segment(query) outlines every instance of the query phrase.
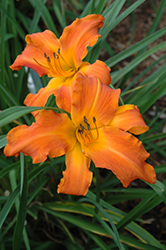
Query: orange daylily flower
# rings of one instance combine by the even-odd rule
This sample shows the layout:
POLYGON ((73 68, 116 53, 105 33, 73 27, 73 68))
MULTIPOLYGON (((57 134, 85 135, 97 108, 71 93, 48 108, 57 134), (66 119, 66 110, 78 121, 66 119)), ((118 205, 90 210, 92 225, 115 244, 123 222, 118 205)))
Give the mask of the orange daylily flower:
POLYGON ((86 195, 92 180, 92 173, 89 169, 91 159, 96 167, 105 168, 113 171, 121 181, 124 187, 128 186, 130 182, 136 179, 142 179, 150 183, 156 183, 156 175, 153 167, 149 164, 145 162, 149 155, 144 148, 141 141, 128 132, 138 134, 142 134, 148 130, 137 107, 133 105, 125 105, 118 107, 120 89, 114 90, 103 84, 96 77, 90 78, 78 73, 74 84, 72 97, 71 112, 71 121, 66 114, 58 114, 50 110, 41 111, 35 118, 36 122, 29 127, 25 125, 20 126, 13 129, 8 133, 7 138, 8 143, 3 151, 6 156, 17 156, 21 152, 32 157, 34 163, 44 162, 48 156, 55 157, 66 154, 66 169, 63 173, 63 177, 58 187, 58 193, 63 193, 77 195, 86 195))
POLYGON ((98 77, 104 84, 109 85, 111 81, 110 70, 105 63, 99 60, 92 64, 82 61, 88 53, 87 46, 92 47, 97 41, 100 36, 97 30, 103 26, 104 16, 93 14, 80 19, 76 19, 73 23, 65 28, 62 35, 59 39, 49 30, 40 33, 36 33, 26 36, 27 45, 22 54, 17 57, 15 61, 10 67, 13 70, 20 70, 23 65, 31 68, 37 72, 39 76, 46 75, 52 78, 46 87, 39 90, 38 94, 29 94, 26 98, 24 103, 28 106, 44 106, 46 103, 50 95, 55 94, 57 105, 70 112, 71 102, 72 85, 75 79, 77 72, 81 72, 89 77, 94 76, 98 77))

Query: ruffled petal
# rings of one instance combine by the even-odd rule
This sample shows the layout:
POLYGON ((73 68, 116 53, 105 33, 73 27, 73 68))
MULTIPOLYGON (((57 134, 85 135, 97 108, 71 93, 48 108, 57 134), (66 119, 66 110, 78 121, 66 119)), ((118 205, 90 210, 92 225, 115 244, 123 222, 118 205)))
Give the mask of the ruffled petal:
POLYGON ((131 105, 127 104, 129 105, 125 105, 118 107, 117 111, 114 116, 112 121, 110 123, 111 126, 119 128, 125 131, 127 131, 127 130, 132 133, 137 135, 140 134, 144 133, 149 129, 147 125, 145 123, 137 107, 138 106, 131 105))
POLYGON ((80 144, 77 142, 75 145, 74 149, 66 154, 66 165, 67 169, 63 172, 63 177, 59 183, 57 193, 62 193, 74 195, 86 195, 87 192, 92 180, 92 173, 89 169, 90 163, 90 159, 83 154, 81 150, 80 144))
POLYGON ((90 78, 79 73, 77 73, 77 78, 76 76, 75 84, 73 89, 72 102, 71 113, 72 119, 75 125, 79 126, 82 121, 84 116, 87 118, 88 122, 91 126, 92 129, 94 126, 93 121, 93 117, 95 117, 97 126, 98 127, 105 125, 107 125, 112 119, 118 107, 118 102, 120 91, 120 89, 114 90, 103 84, 96 77, 90 78))
POLYGON ((150 183, 156 183, 156 176, 155 171, 153 167, 147 163, 145 161, 149 155, 143 147, 142 143, 136 138, 130 134, 121 130, 117 128, 107 127, 103 128, 99 129, 99 139, 95 142, 91 143, 88 147, 84 145, 83 149, 86 155, 92 159, 96 167, 110 169, 116 175, 118 179, 120 179, 124 187, 127 187, 130 183, 132 181, 136 179, 141 179, 150 183))
POLYGON ((17 56, 16 60, 14 62, 10 67, 13 70, 20 70, 22 66, 25 66, 31 68, 36 71, 39 75, 39 76, 46 75, 46 74, 51 77, 54 76, 50 67, 48 67, 48 63, 46 57, 45 59, 44 52, 52 61, 53 57, 53 52, 58 53, 58 49, 59 49, 61 45, 59 40, 51 31, 47 30, 43 32, 36 33, 29 35, 26 36, 26 40, 27 44, 25 49, 24 50, 21 55, 17 56))
POLYGON ((98 59, 95 63, 91 64, 84 62, 82 64, 79 70, 87 76, 90 77, 94 77, 94 76, 98 78, 99 78, 100 81, 104 84, 108 85, 110 84, 112 80, 110 74, 110 68, 103 62, 99 60, 98 59))
POLYGON ((88 51, 87 48, 88 46, 92 47, 97 41, 99 36, 100 36, 98 33, 98 29, 102 27, 103 23, 104 17, 100 15, 92 14, 80 19, 77 18, 72 24, 66 27, 65 28, 61 37, 60 37, 62 57, 63 55, 63 57, 71 67, 73 67, 77 69, 80 65, 82 61, 82 59, 86 56, 88 51))
MULTIPOLYGON (((42 88, 35 94, 29 93, 26 98, 25 97, 24 104, 27 106, 31 106, 44 107, 47 102, 48 99, 53 93, 56 97, 56 93, 57 91, 60 87, 63 82, 63 78, 58 77, 56 78, 51 79, 46 87, 42 88)), ((40 111, 35 111, 31 113, 35 116, 40 111)))
POLYGON ((36 122, 30 126, 24 125, 14 128, 8 133, 7 138, 8 143, 3 151, 6 156, 11 156, 15 155, 17 157, 21 151, 25 155, 30 155, 33 160, 33 163, 37 163, 45 161, 47 157, 47 155, 51 157, 57 157, 62 155, 71 150, 74 146, 76 142, 75 129, 70 120, 66 114, 58 114, 50 110, 45 110, 41 112, 36 116, 36 122))

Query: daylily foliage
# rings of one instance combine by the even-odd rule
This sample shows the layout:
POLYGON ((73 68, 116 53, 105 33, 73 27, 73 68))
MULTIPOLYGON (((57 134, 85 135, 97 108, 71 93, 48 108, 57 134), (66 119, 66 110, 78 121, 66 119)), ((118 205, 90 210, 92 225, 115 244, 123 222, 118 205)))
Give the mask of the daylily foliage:
POLYGON ((9 132, 7 137, 8 143, 4 151, 6 156, 18 155, 21 152, 32 157, 34 163, 44 162, 49 154, 50 157, 57 157, 66 154, 66 169, 63 173, 63 177, 58 187, 58 193, 63 193, 77 195, 85 195, 87 192, 92 180, 92 173, 89 169, 91 159, 96 167, 105 168, 113 171, 126 188, 131 181, 139 178, 151 183, 155 183, 156 177, 153 167, 147 163, 145 161, 149 155, 143 147, 141 142, 127 131, 137 134, 145 133, 149 129, 144 122, 137 108, 133 105, 124 105, 118 108, 118 104, 120 89, 114 90, 104 84, 96 77, 91 78, 78 73, 73 85, 71 108, 71 121, 66 114, 58 114, 51 110, 46 110, 42 111, 35 117, 36 121, 30 126, 24 125, 14 128, 9 132))

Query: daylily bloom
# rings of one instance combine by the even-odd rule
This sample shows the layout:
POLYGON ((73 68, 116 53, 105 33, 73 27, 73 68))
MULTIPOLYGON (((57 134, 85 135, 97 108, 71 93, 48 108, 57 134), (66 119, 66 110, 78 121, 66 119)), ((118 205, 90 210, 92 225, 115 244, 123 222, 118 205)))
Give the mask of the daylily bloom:
POLYGON ((90 78, 78 73, 74 84, 72 97, 71 112, 71 121, 65 113, 56 113, 51 110, 46 110, 42 111, 35 117, 36 121, 30 126, 23 125, 15 128, 10 131, 7 136, 8 143, 3 151, 6 156, 17 156, 21 152, 32 157, 33 163, 37 163, 45 161, 47 156, 56 157, 66 154, 66 169, 63 173, 63 177, 58 187, 58 193, 63 193, 77 195, 86 195, 92 180, 92 173, 89 169, 91 160, 93 161, 96 167, 105 168, 111 170, 121 181, 124 187, 128 186, 130 182, 136 179, 142 179, 150 183, 156 183, 156 177, 154 169, 150 164, 145 162, 149 155, 144 148, 141 141, 140 141, 130 133, 138 135, 146 132, 148 128, 144 121, 137 107, 133 105, 125 105, 118 107, 120 89, 114 90, 103 84, 96 77, 90 78))
POLYGON ((37 72, 39 76, 46 75, 52 78, 46 87, 39 90, 38 94, 29 94, 26 98, 24 103, 28 106, 45 106, 49 96, 53 94, 55 95, 58 106, 70 112, 71 102, 72 85, 75 79, 77 72, 81 71, 84 74, 90 77, 95 76, 99 78, 104 84, 109 85, 111 81, 110 70, 105 63, 99 60, 92 64, 83 61, 88 52, 87 48, 88 46, 92 47, 97 41, 100 36, 97 30, 103 26, 104 16, 93 14, 80 19, 76 19, 73 23, 65 28, 62 35, 59 39, 49 30, 40 33, 36 33, 26 36, 27 45, 22 54, 17 57, 15 61, 10 67, 13 70, 20 70, 23 65, 31 68, 37 72))

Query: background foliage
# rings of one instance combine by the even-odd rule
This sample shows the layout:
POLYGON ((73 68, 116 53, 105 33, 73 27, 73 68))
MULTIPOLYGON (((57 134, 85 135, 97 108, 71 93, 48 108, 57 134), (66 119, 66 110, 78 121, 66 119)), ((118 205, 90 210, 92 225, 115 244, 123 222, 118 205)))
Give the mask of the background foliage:
MULTIPOLYGON (((166 120, 165 111, 166 78, 165 61, 166 44, 165 40, 166 27, 160 25, 163 24, 166 1, 148 0, 117 0, 113 1, 99 0, 70 0, 66 1, 56 0, 24 0, 20 1, 8 0, 0 0, 1 21, 0 28, 0 146, 0 199, 0 249, 5 250, 31 249, 35 250, 56 249, 78 250, 139 249, 153 250, 166 249, 164 238, 166 230, 160 223, 158 231, 153 230, 155 222, 161 223, 165 212, 166 196, 166 182, 165 178, 166 168, 166 129, 165 124, 166 120), (25 157, 21 153, 19 158, 12 157, 6 158, 3 154, 3 148, 6 144, 6 135, 11 128, 19 124, 25 123, 30 125, 32 121, 32 116, 28 114, 34 109, 27 107, 20 107, 29 91, 27 85, 30 74, 36 85, 36 92, 41 83, 44 87, 49 79, 45 76, 41 79, 30 70, 22 69, 18 72, 12 72, 9 67, 25 46, 25 34, 32 33, 49 29, 59 37, 64 27, 76 19, 92 13, 99 13, 105 17, 105 25, 99 30, 102 37, 94 47, 90 48, 86 60, 92 63, 100 56, 112 70, 111 76, 113 80, 111 87, 115 88, 120 87, 122 92, 121 97, 121 103, 132 103, 138 106, 147 124, 150 128, 148 132, 139 137, 150 154, 149 162, 154 166, 158 177, 158 182, 154 185, 147 184, 140 180, 132 182, 129 188, 123 188, 119 181, 110 171, 94 169, 93 164, 91 167, 94 172, 93 183, 86 197, 78 197, 56 193, 56 187, 61 177, 61 173, 64 168, 64 157, 49 160, 41 164, 32 165, 30 157, 25 157), (136 27, 136 15, 141 5, 150 8, 153 17, 146 33, 142 38, 135 43, 134 38, 136 27), (126 17, 130 18, 128 29, 128 42, 124 44, 120 27, 125 23, 126 17), (122 50, 117 53, 118 44, 122 50), (114 35, 118 37, 119 40, 114 39, 114 35)), ((135 34, 140 34, 138 29, 135 34)))

